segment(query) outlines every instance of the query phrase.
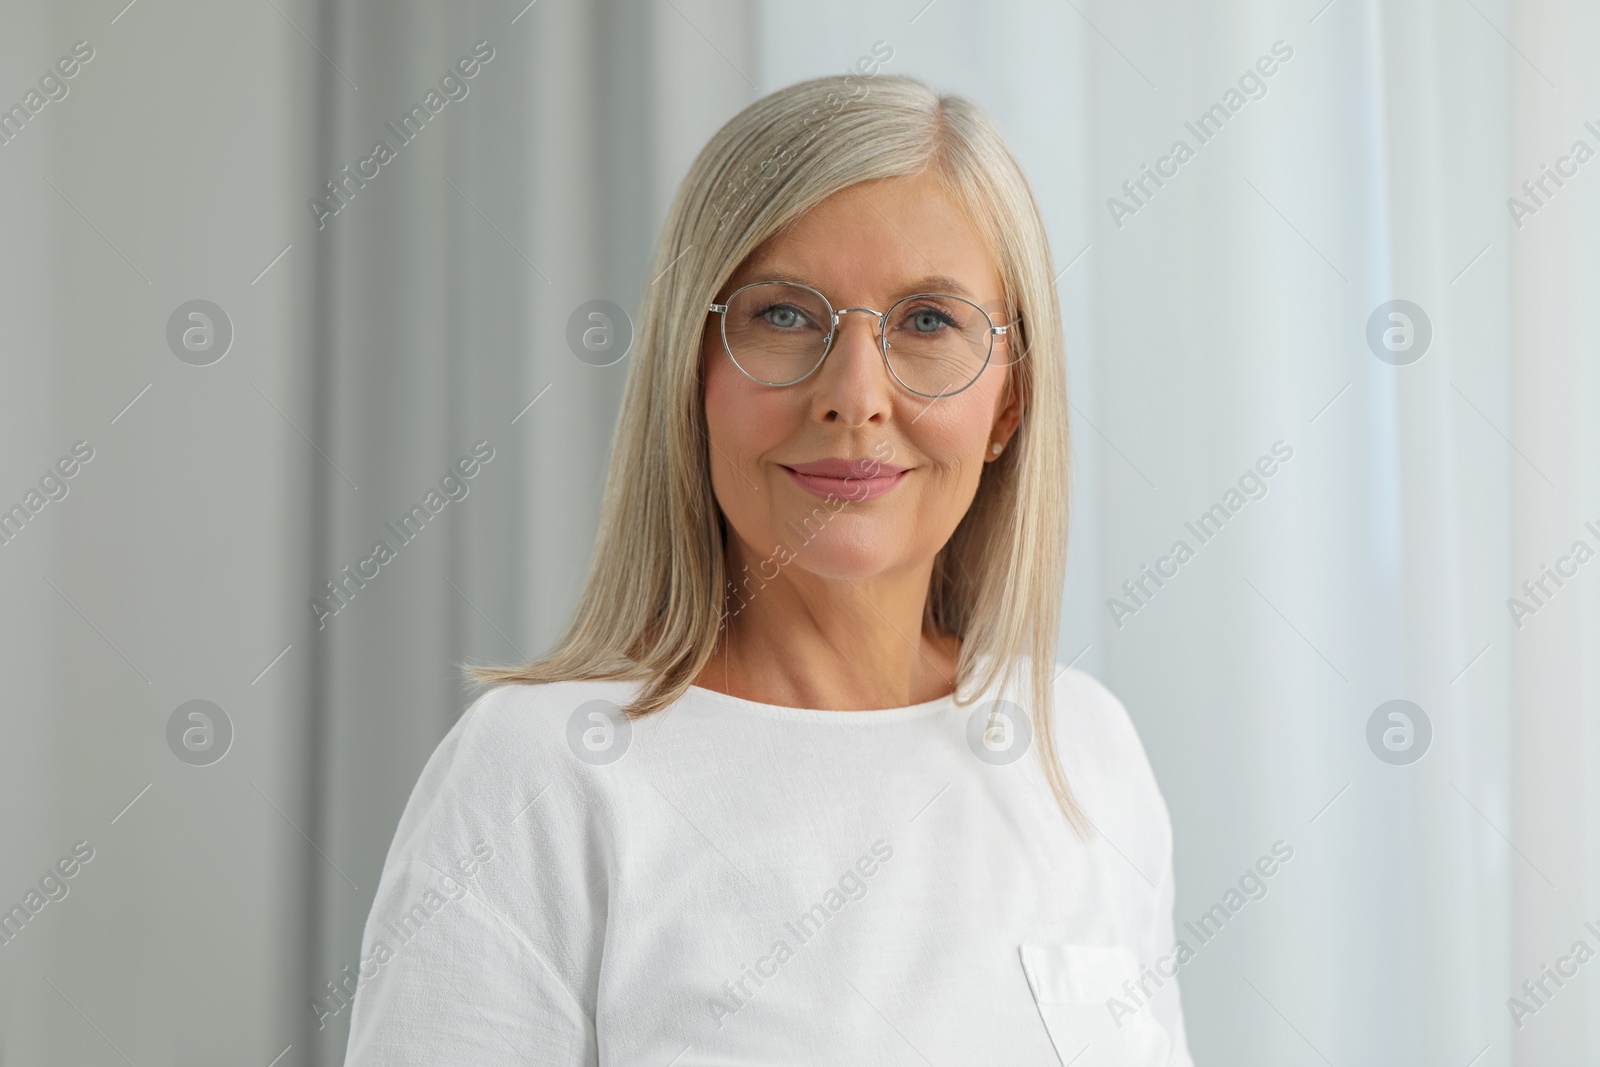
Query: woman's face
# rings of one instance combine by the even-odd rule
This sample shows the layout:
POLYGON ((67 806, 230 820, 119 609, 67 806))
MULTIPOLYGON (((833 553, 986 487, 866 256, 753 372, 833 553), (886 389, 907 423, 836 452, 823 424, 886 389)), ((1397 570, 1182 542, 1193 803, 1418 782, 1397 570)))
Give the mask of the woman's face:
MULTIPOLYGON (((713 490, 731 529, 736 576, 742 563, 768 581, 781 571, 852 582, 928 570, 972 502, 993 443, 1008 443, 1022 412, 1007 388, 1011 352, 1004 335, 996 337, 992 360, 969 389, 937 400, 911 393, 891 376, 878 347, 875 317, 855 312, 842 317, 828 356, 814 373, 796 384, 779 387, 760 384, 741 372, 724 349, 716 314, 709 317, 701 355, 713 490), (875 477, 840 478, 812 466, 827 460, 866 461, 875 477)), ((865 306, 883 312, 902 297, 927 292, 962 294, 985 309, 997 325, 1005 322, 1002 282, 996 263, 976 228, 930 176, 875 180, 846 189, 825 200, 751 255, 718 295, 718 303, 747 283, 779 278, 802 283, 824 294, 836 309, 865 306)))

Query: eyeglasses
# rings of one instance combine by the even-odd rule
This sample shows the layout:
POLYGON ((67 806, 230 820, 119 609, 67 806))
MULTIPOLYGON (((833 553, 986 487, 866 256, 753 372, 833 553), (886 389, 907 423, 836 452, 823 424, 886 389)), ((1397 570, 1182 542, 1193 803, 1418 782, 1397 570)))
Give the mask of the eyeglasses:
POLYGON ((731 294, 725 304, 709 303, 709 311, 721 314, 721 333, 726 351, 737 368, 753 381, 770 386, 790 386, 812 375, 828 355, 843 314, 865 312, 878 318, 878 345, 891 375, 905 388, 923 397, 940 398, 958 394, 976 381, 990 361, 996 336, 1005 337, 1011 324, 996 326, 984 308, 967 299, 949 294, 927 293, 904 297, 884 312, 860 306, 836 311, 819 291, 797 283, 769 281, 747 284, 731 294))

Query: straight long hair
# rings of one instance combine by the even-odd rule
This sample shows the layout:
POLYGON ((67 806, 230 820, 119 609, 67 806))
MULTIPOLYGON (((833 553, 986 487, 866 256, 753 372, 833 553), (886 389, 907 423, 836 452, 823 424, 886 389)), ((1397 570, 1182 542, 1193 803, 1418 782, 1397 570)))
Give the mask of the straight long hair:
POLYGON ((674 199, 656 250, 614 437, 595 550, 579 602, 563 635, 546 655, 524 666, 467 668, 480 684, 512 684, 584 679, 645 681, 624 712, 635 719, 670 706, 686 692, 714 652, 725 611, 725 533, 711 483, 700 356, 708 304, 752 251, 822 200, 859 182, 929 173, 970 217, 988 241, 1003 281, 1014 359, 1009 368, 1024 414, 1010 446, 986 468, 971 506, 934 562, 923 626, 961 637, 955 700, 966 705, 995 685, 1008 686, 1027 658, 1035 739, 1052 793, 1076 833, 1089 832, 1057 754, 1052 699, 1069 515, 1069 436, 1062 328, 1046 231, 1025 175, 991 120, 968 100, 939 94, 908 76, 824 77, 791 85, 753 102, 721 128, 697 156, 674 199))

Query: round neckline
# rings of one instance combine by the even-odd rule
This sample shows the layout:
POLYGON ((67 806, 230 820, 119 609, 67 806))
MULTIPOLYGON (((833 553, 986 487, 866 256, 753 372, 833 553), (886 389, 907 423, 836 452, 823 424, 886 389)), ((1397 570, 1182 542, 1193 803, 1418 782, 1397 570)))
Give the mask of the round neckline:
POLYGON ((927 717, 955 707, 955 691, 922 703, 891 708, 854 710, 816 709, 766 703, 739 697, 691 684, 685 695, 692 695, 707 702, 738 710, 772 717, 816 722, 857 723, 880 723, 927 717))

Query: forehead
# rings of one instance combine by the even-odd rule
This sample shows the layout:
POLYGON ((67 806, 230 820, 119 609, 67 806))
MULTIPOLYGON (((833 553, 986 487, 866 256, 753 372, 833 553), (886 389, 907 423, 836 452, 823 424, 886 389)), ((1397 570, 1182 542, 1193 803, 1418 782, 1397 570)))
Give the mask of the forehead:
POLYGON ((950 291, 986 304, 1002 297, 1000 269, 981 230, 930 174, 876 180, 851 186, 826 198, 758 248, 730 281, 734 285, 771 278, 805 282, 839 301, 868 304, 915 291, 950 291))

